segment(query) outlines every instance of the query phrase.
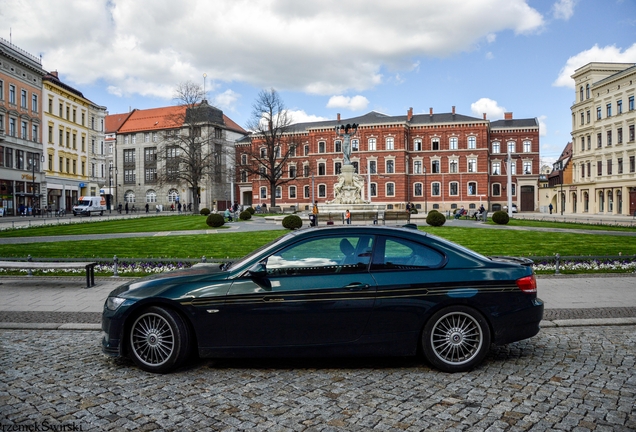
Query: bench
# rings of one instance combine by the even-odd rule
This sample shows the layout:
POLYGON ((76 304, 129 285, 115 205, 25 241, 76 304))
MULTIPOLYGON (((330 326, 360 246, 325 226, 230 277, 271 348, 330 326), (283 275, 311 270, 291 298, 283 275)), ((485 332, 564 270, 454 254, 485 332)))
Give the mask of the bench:
POLYGON ((22 261, 0 261, 0 268, 11 269, 26 269, 30 271, 36 269, 40 270, 57 269, 61 270, 72 269, 86 269, 86 289, 95 286, 94 275, 94 268, 97 263, 95 262, 44 262, 22 261))
MULTIPOLYGON (((392 221, 397 222, 404 221, 402 222, 410 223, 410 218, 411 214, 409 212, 401 211, 385 211, 383 217, 378 218, 382 220, 384 225, 387 221, 392 223, 392 221)), ((382 212, 379 212, 380 217, 382 212)))

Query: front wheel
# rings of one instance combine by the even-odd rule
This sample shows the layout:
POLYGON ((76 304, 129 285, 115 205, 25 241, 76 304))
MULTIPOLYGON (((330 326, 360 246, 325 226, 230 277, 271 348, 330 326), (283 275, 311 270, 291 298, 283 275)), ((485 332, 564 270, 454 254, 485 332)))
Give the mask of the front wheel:
POLYGON ((132 359, 141 369, 156 373, 166 373, 176 368, 185 361, 189 353, 190 337, 187 327, 180 315, 173 311, 162 307, 154 306, 143 311, 134 321, 129 331, 129 346, 132 359))
POLYGON ((484 317, 474 309, 459 305, 445 308, 434 314, 425 325, 422 336, 422 346, 425 357, 433 366, 444 372, 462 372, 470 370, 483 361, 490 347, 491 337, 488 325, 484 317))

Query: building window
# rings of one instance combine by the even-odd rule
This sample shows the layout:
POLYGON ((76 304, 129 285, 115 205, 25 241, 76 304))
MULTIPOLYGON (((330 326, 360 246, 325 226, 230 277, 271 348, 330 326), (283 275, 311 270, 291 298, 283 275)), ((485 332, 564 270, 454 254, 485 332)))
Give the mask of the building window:
POLYGON ((636 156, 630 156, 629 160, 630 168, 630 173, 632 173, 636 172, 636 156))
POLYGON ((452 173, 457 173, 458 171, 458 161, 453 159, 454 160, 450 160, 449 165, 449 172, 452 173))
POLYGON ((580 90, 580 101, 583 101, 583 88, 581 85, 580 90))
POLYGON ((369 161, 369 173, 372 174, 376 174, 377 172, 377 162, 372 160, 373 161, 369 161))
POLYGON ((418 160, 417 160, 413 162, 413 173, 416 174, 421 174, 422 172, 422 161, 418 160))
POLYGON ((34 94, 32 94, 32 109, 31 107, 32 112, 37 113, 38 111, 38 95, 34 94))
POLYGON ((493 142, 492 145, 492 153, 496 154, 500 153, 500 143, 498 142, 493 142))
POLYGON ((282 198, 282 189, 279 185, 275 190, 275 197, 278 199, 282 198))
POLYGON ((387 137, 385 140, 385 149, 388 150, 393 150, 394 148, 394 138, 392 137, 387 137))
POLYGON ((633 111, 634 109, 634 96, 630 96, 628 100, 628 107, 629 111, 633 111))
POLYGON ((291 199, 295 199, 296 197, 296 186, 290 186, 289 189, 289 198, 291 199))
POLYGON ((586 86, 586 99, 589 99, 590 97, 590 87, 588 83, 586 86))
POLYGON ((37 142, 38 142, 39 133, 37 125, 32 125, 32 141, 37 142))
POLYGON ((386 173, 394 173, 394 161, 392 160, 387 160, 386 163, 386 173))
POLYGON ((310 169, 309 165, 304 165, 303 168, 303 176, 305 177, 309 177, 310 173, 310 169))
POLYGON ((357 139, 352 139, 351 142, 351 147, 353 152, 355 152, 359 151, 359 140, 357 139))
POLYGON ((591 150, 591 137, 589 134, 587 137, 587 150, 591 150))
POLYGON ((377 197, 377 183, 371 183, 370 186, 371 191, 370 193, 372 197, 377 197))
POLYGON ((516 149, 516 146, 514 141, 510 141, 507 143, 508 149, 508 153, 515 153, 516 149))
POLYGON ((391 197, 395 195, 395 184, 391 182, 387 182, 389 183, 386 183, 386 195, 387 197, 391 197))
POLYGON ((21 138, 25 140, 28 140, 28 130, 27 123, 26 121, 22 121, 21 124, 21 138))
POLYGON ((597 133, 597 148, 601 148, 602 146, 602 135, 601 133, 597 133))
POLYGON ((127 169, 129 170, 124 170, 124 183, 135 183, 136 180, 135 171, 134 169, 127 169))
POLYGON ((431 163, 431 173, 435 174, 436 173, 440 173, 440 161, 438 160, 433 160, 431 163))
POLYGON ((501 185, 498 183, 496 183, 492 185, 492 192, 493 196, 501 196, 501 185))
POLYGON ((128 203, 135 203, 136 201, 135 193, 133 191, 129 190, 127 192, 126 190, 124 197, 124 201, 128 203))
POLYGON ((291 165, 290 167, 289 165, 289 178, 296 178, 296 167, 295 165, 291 165))
POLYGON ((375 138, 372 138, 368 139, 368 150, 371 151, 375 151, 376 149, 376 140, 375 138))
POLYGON ((524 161, 523 164, 523 173, 527 175, 532 173, 532 162, 530 161, 524 161))
POLYGON ((145 181, 148 182, 152 182, 156 181, 157 177, 157 175, 156 168, 146 168, 145 171, 145 181))
POLYGON ((468 159, 468 172, 471 173, 477 172, 477 160, 475 159, 468 159))
POLYGON ((590 123, 591 119, 591 114, 590 110, 587 110, 586 113, 586 120, 588 124, 590 123))
POLYGON ((260 198, 262 199, 266 199, 267 197, 267 188, 265 187, 261 187, 260 190, 260 198))
POLYGON ((423 187, 422 183, 414 183, 414 191, 413 189, 414 196, 422 196, 423 194, 423 187))
POLYGON ((607 132, 607 146, 611 146, 612 144, 612 132, 613 131, 609 130, 607 132))
POLYGON ((334 174, 337 175, 341 174, 342 163, 340 162, 335 162, 334 165, 334 174))
POLYGON ((156 203, 157 201, 157 195, 155 191, 153 190, 148 190, 146 193, 146 202, 149 203, 156 203))
POLYGON ((451 137, 449 140, 449 148, 450 150, 454 150, 458 149, 458 138, 456 137, 451 137))
POLYGON ((622 174, 623 172, 623 160, 622 158, 618 158, 617 161, 617 172, 618 174, 622 174))
POLYGON ((449 195, 454 196, 455 196, 459 195, 459 191, 458 184, 457 182, 451 182, 449 185, 449 195))
POLYGON ((622 114, 622 100, 618 100, 620 101, 617 101, 617 115, 620 114, 622 114))
POLYGON ((601 108, 600 106, 598 107, 597 108, 597 120, 601 120, 602 119, 602 115, 601 108))
POLYGON ((306 185, 303 187, 304 191, 304 198, 308 199, 309 197, 310 199, 310 187, 307 185, 306 185))
POLYGON ((582 126, 584 123, 584 114, 585 113, 581 112, 580 117, 580 125, 582 126))
POLYGON ((597 176, 602 176, 602 161, 598 161, 597 164, 597 176))
POLYGON ((530 153, 531 151, 531 142, 529 141, 524 141, 523 144, 523 152, 526 153, 530 153))
POLYGON ((241 171, 241 181, 242 183, 246 183, 248 180, 248 175, 246 171, 241 171))
POLYGON ((304 148, 304 156, 308 156, 309 154, 309 145, 305 145, 304 148))
POLYGON ((472 196, 477 194, 477 184, 474 182, 469 182, 468 185, 468 195, 472 196))
POLYGON ((322 184, 321 183, 318 187, 318 194, 319 198, 325 198, 327 194, 326 191, 326 185, 322 184))
POLYGON ((468 149, 476 149, 476 137, 474 136, 469 136, 468 139, 468 149))
POLYGON ((413 150, 416 151, 421 151, 422 149, 422 140, 420 139, 415 139, 413 143, 413 150))
POLYGON ((635 138, 635 127, 634 125, 630 125, 629 128, 629 142, 633 142, 635 138))
POLYGON ((134 163, 135 161, 135 149, 128 149, 124 150, 124 163, 134 163))
POLYGON ((342 151, 342 143, 340 140, 336 140, 334 144, 334 151, 337 153, 341 153, 342 151))
POLYGON ((610 103, 609 102, 606 106, 606 115, 607 117, 611 117, 612 115, 612 104, 610 103))
POLYGON ((318 153, 325 153, 326 149, 326 143, 322 141, 318 143, 318 153))
POLYGON ((501 173, 501 166, 500 162, 493 162, 492 165, 492 175, 500 175, 501 173))
POLYGON ((611 160, 607 160, 607 175, 612 175, 612 160, 610 159, 611 160))
POLYGON ((15 86, 10 84, 9 87, 9 102, 10 104, 15 105, 16 103, 16 90, 15 86))
POLYGON ((433 182, 431 185, 431 195, 436 196, 440 196, 440 183, 438 182, 433 182))
POLYGON ((617 131, 617 144, 622 144, 623 140, 623 137, 622 128, 618 128, 617 131))
POLYGON ((319 163, 318 166, 318 175, 321 176, 322 176, 326 175, 326 170, 325 163, 319 163))

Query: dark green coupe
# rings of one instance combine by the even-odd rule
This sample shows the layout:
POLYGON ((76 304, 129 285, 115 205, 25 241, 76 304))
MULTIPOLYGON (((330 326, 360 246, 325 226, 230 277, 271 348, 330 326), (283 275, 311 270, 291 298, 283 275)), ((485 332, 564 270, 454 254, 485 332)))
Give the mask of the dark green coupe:
POLYGON ((432 365, 443 371, 454 372, 470 370, 485 358, 491 343, 504 344, 536 336, 543 313, 543 302, 537 298, 536 280, 529 260, 509 257, 485 257, 451 242, 409 227, 348 226, 304 229, 292 232, 231 264, 204 264, 127 283, 110 293, 103 310, 103 352, 113 356, 129 356, 143 370, 162 373, 175 369, 190 355, 196 353, 201 357, 386 356, 410 356, 421 352, 432 365))

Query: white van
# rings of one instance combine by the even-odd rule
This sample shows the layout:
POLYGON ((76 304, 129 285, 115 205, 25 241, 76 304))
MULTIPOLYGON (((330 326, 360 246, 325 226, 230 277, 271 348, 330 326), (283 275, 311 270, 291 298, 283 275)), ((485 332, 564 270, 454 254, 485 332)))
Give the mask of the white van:
POLYGON ((99 213, 101 216, 106 209, 106 202, 104 196, 83 196, 79 198, 77 205, 74 206, 72 210, 74 216, 81 215, 91 215, 91 213, 99 213))

